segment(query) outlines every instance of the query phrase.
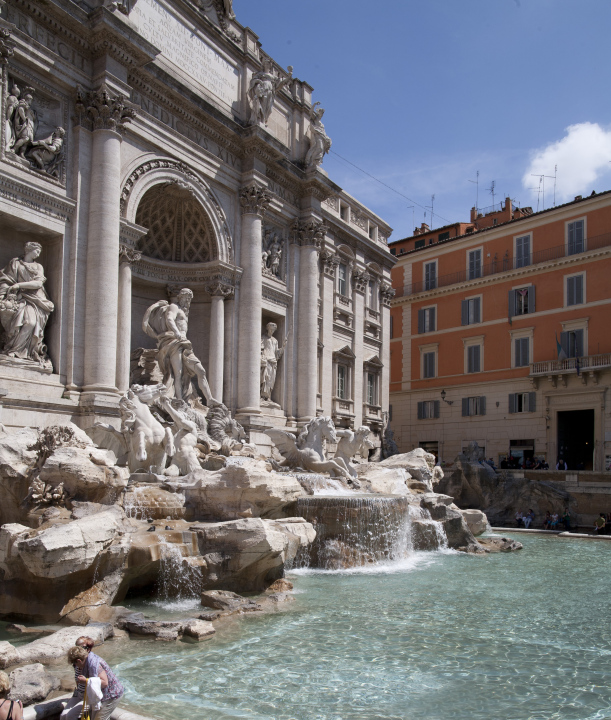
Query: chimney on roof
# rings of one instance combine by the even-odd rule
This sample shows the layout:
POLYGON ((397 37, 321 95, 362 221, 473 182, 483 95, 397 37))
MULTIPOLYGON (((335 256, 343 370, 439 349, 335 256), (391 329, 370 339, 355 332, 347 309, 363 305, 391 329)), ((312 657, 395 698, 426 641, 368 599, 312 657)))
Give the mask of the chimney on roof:
POLYGON ((510 197, 506 197, 505 204, 505 210, 510 212, 509 213, 511 219, 512 209, 512 201, 510 197))
POLYGON ((575 196, 575 201, 579 201, 582 200, 582 195, 579 195, 575 196))
POLYGON ((423 222, 421 225, 420 232, 422 234, 430 231, 430 229, 429 225, 423 222))
POLYGON ((470 221, 474 223, 477 218, 477 209, 474 207, 472 207, 470 213, 470 221))

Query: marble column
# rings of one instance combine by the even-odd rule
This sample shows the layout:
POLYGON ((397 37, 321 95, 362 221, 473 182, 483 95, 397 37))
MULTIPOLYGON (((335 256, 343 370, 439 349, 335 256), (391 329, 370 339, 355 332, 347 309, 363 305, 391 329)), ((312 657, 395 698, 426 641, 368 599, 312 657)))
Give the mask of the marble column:
POLYGON ((79 87, 77 91, 76 122, 92 130, 91 169, 87 251, 85 313, 86 320, 84 376, 83 392, 100 393, 116 393, 117 335, 118 337, 120 220, 121 143, 124 124, 132 119, 134 111, 127 107, 122 96, 113 98, 107 87, 103 84, 100 90, 87 94, 79 87))
POLYGON ((233 288, 221 282, 214 282, 206 285, 205 289, 211 297, 210 331, 209 344, 208 379, 213 398, 219 401, 223 401, 224 362, 225 356, 224 350, 225 344, 225 310, 224 306, 225 298, 233 293, 233 288))
POLYGON ((121 244, 119 255, 119 286, 118 309, 117 347, 116 370, 116 384, 119 391, 124 394, 129 388, 130 368, 131 342, 132 294, 132 273, 131 264, 141 259, 141 253, 121 244))
POLYGON ((262 219, 271 200, 271 194, 264 188, 255 182, 240 191, 240 201, 242 212, 240 255, 240 264, 243 271, 240 284, 238 315, 238 383, 237 402, 239 414, 247 415, 260 413, 260 377, 262 294, 262 219))
POLYGON ((300 256, 297 328, 298 335, 297 354, 297 418, 300 423, 316 417, 316 406, 318 363, 318 280, 319 276, 318 257, 326 226, 321 222, 310 220, 296 222, 293 228, 294 240, 300 245, 300 256))

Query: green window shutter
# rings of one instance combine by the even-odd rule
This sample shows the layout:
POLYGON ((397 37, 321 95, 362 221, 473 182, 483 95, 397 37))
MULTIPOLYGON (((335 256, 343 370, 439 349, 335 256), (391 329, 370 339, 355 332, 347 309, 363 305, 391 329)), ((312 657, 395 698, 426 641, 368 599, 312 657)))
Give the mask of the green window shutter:
POLYGON ((435 399, 434 404, 434 418, 439 418, 440 416, 440 401, 435 399))
POLYGON ((516 413, 517 398, 515 393, 511 393, 508 397, 509 403, 509 413, 512 414, 516 413))
POLYGON ((418 402, 417 405, 417 418, 419 419, 423 419, 423 402, 418 402))
POLYGON ((528 411, 531 412, 535 412, 536 410, 536 392, 529 392, 528 395, 528 411))
POLYGON ((466 398, 462 398, 462 416, 464 417, 468 417, 469 415, 469 399, 468 397, 466 398))
POLYGON ((484 415, 486 415, 486 397, 484 396, 480 396, 479 401, 479 410, 480 410, 479 414, 483 416, 484 415))

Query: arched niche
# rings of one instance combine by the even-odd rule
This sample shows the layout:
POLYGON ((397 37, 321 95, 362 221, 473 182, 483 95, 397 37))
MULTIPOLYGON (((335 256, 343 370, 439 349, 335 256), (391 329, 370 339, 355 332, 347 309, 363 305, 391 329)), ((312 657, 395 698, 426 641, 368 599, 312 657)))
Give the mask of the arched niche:
POLYGON ((140 205, 147 193, 156 187, 168 189, 175 186, 178 196, 182 192, 191 196, 205 216, 213 245, 212 251, 213 259, 230 264, 234 263, 233 245, 226 217, 221 205, 211 189, 203 179, 184 163, 168 158, 151 157, 145 160, 141 159, 130 167, 122 185, 121 198, 121 213, 123 218, 133 223, 138 223, 137 216, 140 205))

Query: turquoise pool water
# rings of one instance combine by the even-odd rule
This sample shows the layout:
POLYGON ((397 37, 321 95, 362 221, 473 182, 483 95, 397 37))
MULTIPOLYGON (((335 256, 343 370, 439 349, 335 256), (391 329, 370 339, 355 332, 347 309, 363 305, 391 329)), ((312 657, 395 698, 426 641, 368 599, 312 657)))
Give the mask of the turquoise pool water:
MULTIPOLYGON (((519 535, 526 548, 518 553, 473 557, 455 553, 422 553, 394 566, 371 568, 366 572, 302 572, 291 576, 297 591, 296 600, 284 613, 239 619, 202 645, 153 643, 147 640, 104 646, 104 653, 127 686, 127 703, 162 720, 214 720, 240 718, 263 720, 451 720, 600 720, 611 717, 611 543, 519 535)), ((198 604, 186 602, 178 611, 181 617, 195 613, 198 604)), ((148 605, 147 614, 160 616, 161 608, 148 605)), ((169 605, 163 615, 175 612, 169 605)))

